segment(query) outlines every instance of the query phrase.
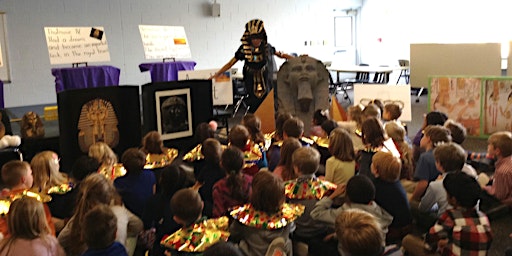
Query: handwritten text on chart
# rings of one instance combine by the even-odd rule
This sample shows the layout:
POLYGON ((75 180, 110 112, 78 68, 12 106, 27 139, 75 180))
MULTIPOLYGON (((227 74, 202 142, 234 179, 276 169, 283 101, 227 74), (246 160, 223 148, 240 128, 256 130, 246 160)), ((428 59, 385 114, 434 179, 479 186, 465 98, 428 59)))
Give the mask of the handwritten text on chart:
POLYGON ((146 59, 178 58, 191 58, 191 54, 184 27, 178 26, 161 26, 139 25, 139 29, 144 49, 146 59))
MULTIPOLYGON (((82 62, 95 62, 110 61, 110 57, 108 48, 108 44, 105 36, 100 40, 91 36, 91 27, 45 27, 45 32, 48 50, 51 64, 66 64, 82 62)), ((95 27, 95 28, 103 31, 103 27, 95 27)))

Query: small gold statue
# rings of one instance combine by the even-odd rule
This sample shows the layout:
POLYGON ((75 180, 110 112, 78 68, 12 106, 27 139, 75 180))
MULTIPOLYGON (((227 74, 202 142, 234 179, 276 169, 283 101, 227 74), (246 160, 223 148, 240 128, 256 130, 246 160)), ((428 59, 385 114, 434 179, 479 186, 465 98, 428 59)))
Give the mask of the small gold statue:
POLYGON ((42 121, 38 114, 32 111, 25 113, 23 117, 22 116, 21 127, 21 134, 22 138, 40 138, 44 137, 45 133, 44 126, 42 121))

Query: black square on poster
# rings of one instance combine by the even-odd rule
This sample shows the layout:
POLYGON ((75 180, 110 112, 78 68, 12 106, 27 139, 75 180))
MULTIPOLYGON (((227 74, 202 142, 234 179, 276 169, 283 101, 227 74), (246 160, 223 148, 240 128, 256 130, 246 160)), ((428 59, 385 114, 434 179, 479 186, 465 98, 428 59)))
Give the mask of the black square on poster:
POLYGON ((59 117, 60 149, 62 160, 61 162, 62 170, 69 172, 75 159, 82 155, 87 155, 88 146, 96 141, 101 141, 105 142, 111 146, 115 153, 119 156, 129 147, 139 147, 141 140, 141 123, 139 90, 139 86, 118 86, 114 87, 102 87, 61 91, 57 96, 59 117))
POLYGON ((162 137, 166 140, 164 145, 178 149, 181 153, 187 151, 198 143, 194 139, 193 133, 197 125, 202 122, 207 122, 211 120, 213 115, 212 85, 210 80, 186 80, 180 81, 153 83, 142 85, 143 124, 143 134, 152 131, 161 131, 162 137), (170 104, 173 105, 183 105, 183 108, 179 107, 172 110, 173 113, 183 113, 178 115, 164 116, 170 111, 166 107, 170 104), (177 121, 173 120, 178 116, 183 116, 177 121), (156 109, 158 105, 161 109, 156 109))

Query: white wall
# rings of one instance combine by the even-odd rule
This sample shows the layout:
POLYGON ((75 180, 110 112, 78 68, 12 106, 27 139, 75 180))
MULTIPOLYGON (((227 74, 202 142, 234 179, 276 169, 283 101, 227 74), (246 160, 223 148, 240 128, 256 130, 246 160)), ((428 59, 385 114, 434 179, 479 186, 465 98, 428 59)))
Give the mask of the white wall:
MULTIPOLYGON (((231 58, 239 45, 245 22, 253 18, 259 18, 265 21, 269 41, 279 50, 287 52, 307 53, 319 59, 329 58, 333 51, 333 9, 348 9, 361 0, 260 0, 256 1, 218 0, 221 5, 221 18, 211 17, 209 7, 214 0, 5 0, 0 0, 0 11, 6 11, 10 66, 12 83, 4 86, 5 106, 9 107, 56 103, 54 80, 50 70, 54 67, 49 64, 43 27, 48 26, 104 26, 109 44, 112 62, 99 64, 113 65, 121 69, 120 84, 142 85, 150 81, 149 72, 141 73, 138 68, 139 63, 146 62, 137 25, 169 25, 184 26, 191 46, 193 60, 197 62, 196 69, 216 68, 221 66, 231 58), (330 45, 324 47, 304 46, 304 41, 320 41, 326 40, 330 45)), ((512 32, 509 28, 508 0, 363 0, 363 7, 360 11, 359 43, 361 60, 366 63, 396 65, 399 58, 409 58, 409 43, 484 42, 500 42, 506 39, 512 39, 512 32)))
POLYGON ((361 15, 360 39, 361 45, 361 62, 376 64, 388 64, 397 65, 396 60, 402 58, 409 59, 409 43, 466 43, 499 42, 510 41, 512 37, 512 31, 510 27, 509 1, 503 0, 428 0, 364 0, 361 15), (379 37, 382 41, 378 42, 379 37))
MULTIPOLYGON (((231 58, 238 47, 245 23, 250 19, 257 18, 264 20, 270 42, 279 50, 287 52, 307 53, 309 49, 303 46, 305 40, 326 40, 333 43, 333 9, 340 9, 352 6, 352 2, 360 2, 360 0, 321 0, 260 0, 251 2, 236 0, 219 0, 221 7, 221 17, 211 17, 209 5, 214 1, 202 0, 57 0, 0 0, 0 10, 6 12, 10 63, 12 84, 5 84, 4 95, 6 107, 10 107, 52 103, 56 102, 54 78, 51 74, 51 68, 64 66, 50 66, 43 27, 72 26, 103 26, 108 40, 111 58, 110 63, 91 63, 95 65, 104 64, 121 68, 120 84, 140 85, 150 82, 149 72, 141 73, 137 66, 145 61, 140 36, 138 29, 138 24, 184 26, 191 46, 192 59, 198 63, 196 69, 216 68, 221 66, 231 58)), ((332 49, 327 46, 324 50, 309 54, 314 57, 325 52, 332 53, 332 49)))

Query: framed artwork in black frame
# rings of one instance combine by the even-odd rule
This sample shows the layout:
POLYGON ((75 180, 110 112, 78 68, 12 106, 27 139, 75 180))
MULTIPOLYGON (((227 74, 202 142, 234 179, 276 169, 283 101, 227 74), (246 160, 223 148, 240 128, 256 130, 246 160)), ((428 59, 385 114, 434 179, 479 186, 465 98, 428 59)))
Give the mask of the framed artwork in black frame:
POLYGON ((186 127, 187 135, 181 134, 185 129, 183 125, 181 128, 172 128, 180 132, 160 132, 164 138, 164 144, 168 147, 176 148, 181 152, 187 152, 197 144, 194 138, 194 133, 198 124, 212 120, 213 116, 212 85, 210 80, 186 80, 182 81, 175 81, 152 83, 142 85, 143 126, 143 134, 154 131, 164 130, 162 123, 161 109, 157 110, 157 101, 160 101, 160 106, 169 97, 178 96, 186 102, 187 107, 190 106, 190 111, 187 111, 189 123, 192 133, 186 127), (184 100, 187 90, 183 91, 177 91, 178 90, 189 89, 190 100, 184 100), (173 137, 165 139, 166 135, 173 137), (157 120, 160 118, 160 126, 157 120))
POLYGON ((183 89, 178 89, 155 92, 157 126, 158 132, 162 135, 162 139, 165 140, 193 136, 192 125, 191 100, 190 97, 190 88, 185 88, 183 89))

